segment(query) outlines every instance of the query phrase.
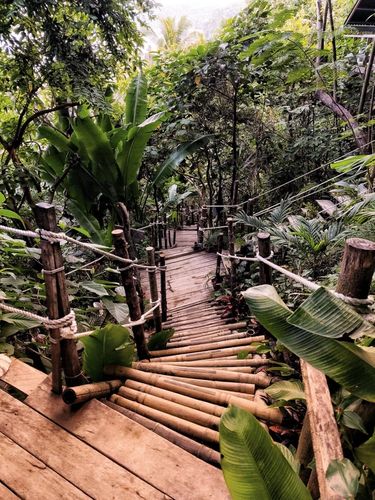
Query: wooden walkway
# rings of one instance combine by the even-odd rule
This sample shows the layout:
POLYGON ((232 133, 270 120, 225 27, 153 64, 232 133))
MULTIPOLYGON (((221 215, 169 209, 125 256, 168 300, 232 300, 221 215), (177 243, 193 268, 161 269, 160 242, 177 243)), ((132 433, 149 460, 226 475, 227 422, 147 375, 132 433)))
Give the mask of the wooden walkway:
POLYGON ((3 459, 0 463, 0 498, 52 499, 56 498, 155 499, 162 498, 220 500, 230 498, 219 467, 218 428, 220 417, 230 402, 252 411, 259 419, 280 423, 281 417, 278 408, 269 408, 261 401, 257 401, 256 390, 269 385, 269 378, 263 373, 253 373, 267 361, 257 354, 249 359, 237 359, 238 352, 245 351, 254 352, 253 342, 264 338, 249 336, 244 323, 235 324, 221 318, 222 309, 213 302, 209 276, 215 265, 215 255, 191 251, 197 234, 193 231, 187 230, 177 233, 178 248, 165 251, 167 258, 168 301, 169 316, 165 328, 173 327, 175 332, 166 349, 152 352, 151 361, 134 363, 132 368, 122 368, 121 374, 125 379, 123 386, 108 400, 92 400, 73 410, 50 392, 50 378, 15 359, 2 381, 22 391, 27 397, 23 403, 0 389, 0 448, 3 459))

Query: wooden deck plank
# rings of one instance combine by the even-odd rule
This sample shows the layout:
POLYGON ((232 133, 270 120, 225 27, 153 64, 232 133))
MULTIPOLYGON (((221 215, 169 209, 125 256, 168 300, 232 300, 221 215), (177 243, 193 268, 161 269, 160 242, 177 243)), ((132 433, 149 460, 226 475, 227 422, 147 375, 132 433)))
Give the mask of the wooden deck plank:
POLYGON ((49 381, 42 384, 40 388, 27 398, 27 403, 100 452, 165 493, 176 499, 187 500, 214 500, 228 499, 229 495, 221 472, 213 467, 198 459, 133 421, 109 408, 97 400, 92 400, 74 412, 62 402, 60 398, 51 393, 49 381))
MULTIPOLYGON (((161 493, 123 468, 116 464, 44 417, 32 409, 4 392, 0 391, 0 431, 10 439, 27 450, 35 457, 91 497, 98 498, 127 498, 131 499, 152 498, 161 499, 166 497, 161 493)), ((56 395, 54 401, 58 400, 64 403, 56 395)), ((51 488, 55 488, 51 482, 51 488)), ((68 498, 75 498, 73 495, 68 498)))
POLYGON ((15 358, 12 358, 12 361, 8 371, 1 377, 1 380, 24 393, 24 394, 29 395, 33 391, 44 381, 47 376, 46 374, 23 362, 15 358))
MULTIPOLYGON (((30 500, 52 500, 56 499, 77 500, 83 500, 91 498, 85 494, 69 482, 64 479, 27 451, 6 436, 0 432, 0 447, 2 459, 0 461, 0 477, 3 482, 20 497, 30 500)), ((14 498, 16 495, 10 496, 8 494, 8 498, 14 498)))
POLYGON ((14 500, 20 498, 19 496, 18 496, 9 489, 0 479, 0 496, 1 500, 14 500))

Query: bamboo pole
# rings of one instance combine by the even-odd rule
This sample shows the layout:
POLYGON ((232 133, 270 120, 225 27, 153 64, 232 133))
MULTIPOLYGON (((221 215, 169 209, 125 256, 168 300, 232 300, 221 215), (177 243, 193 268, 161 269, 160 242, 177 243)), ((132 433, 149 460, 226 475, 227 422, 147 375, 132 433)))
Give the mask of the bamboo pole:
MULTIPOLYGON (((225 333, 221 334, 213 334, 206 336, 200 337, 196 340, 195 336, 192 341, 190 338, 179 342, 168 342, 167 347, 167 351, 170 347, 177 348, 193 346, 203 344, 211 340, 216 340, 221 341, 219 340, 227 339, 228 334, 225 333)), ((230 339, 242 339, 248 337, 247 333, 234 333, 230 335, 230 339)))
POLYGON ((104 401, 105 404, 111 408, 121 413, 132 420, 138 423, 179 447, 199 458, 213 465, 218 466, 220 463, 220 453, 185 436, 163 425, 148 418, 138 414, 121 406, 119 406, 110 401, 104 401))
MULTIPOLYGON (((121 270, 121 277, 124 288, 129 309, 129 316, 132 321, 138 321, 141 317, 141 310, 139 300, 134 282, 134 276, 133 269, 131 266, 127 266, 121 270)), ((149 359, 149 354, 146 343, 144 329, 144 324, 132 326, 138 355, 139 359, 149 359)), ((112 235, 116 254, 117 255, 126 259, 129 258, 126 241, 122 230, 117 229, 112 231, 112 235)))
MULTIPOLYGON (((216 263, 215 278, 217 284, 221 281, 221 272, 220 274, 222 258, 218 255, 216 259, 216 263)), ((223 249, 223 245, 224 233, 220 232, 217 238, 217 243, 218 253, 222 253, 223 249)))
MULTIPOLYGON (((271 245, 270 234, 265 232, 258 232, 257 236, 259 255, 267 259, 271 254, 271 245)), ((272 284, 272 271, 270 267, 263 263, 259 261, 259 284, 272 284)))
POLYGON ((146 406, 118 395, 112 395, 110 399, 112 402, 137 413, 161 423, 177 431, 211 443, 219 443, 219 433, 214 430, 206 428, 200 425, 166 413, 162 411, 146 406))
MULTIPOLYGON (((235 255, 235 244, 234 223, 233 218, 231 217, 227 218, 228 231, 228 247, 229 255, 235 255)), ((232 298, 234 302, 235 299, 236 277, 236 261, 233 259, 231 259, 230 264, 230 283, 232 298)))
POLYGON ((101 398, 113 393, 122 386, 122 382, 119 380, 110 380, 112 381, 99 382, 88 384, 83 385, 75 387, 66 388, 62 395, 63 401, 67 404, 74 404, 81 403, 94 398, 101 398))
POLYGON ((257 367, 269 364, 270 360, 268 359, 215 359, 211 360, 210 359, 206 360, 202 360, 186 362, 172 362, 171 364, 178 366, 187 366, 214 367, 218 368, 227 367, 257 367))
POLYGON ((159 363, 146 363, 134 362, 131 367, 144 371, 152 372, 166 375, 201 379, 215 381, 224 381, 237 383, 254 384, 260 387, 268 387, 270 383, 270 378, 266 375, 264 373, 256 374, 232 373, 217 369, 198 367, 188 367, 171 365, 159 363))
POLYGON ((169 399, 158 397, 152 394, 139 391, 123 385, 119 390, 118 394, 123 397, 141 404, 183 419, 212 429, 218 429, 220 418, 211 414, 174 402, 169 399))
POLYGON ((161 310, 162 308, 161 318, 163 322, 167 321, 167 299, 166 276, 166 267, 165 254, 161 252, 160 255, 160 279, 161 301, 161 310))
POLYGON ((245 351, 252 353, 256 352, 256 347, 248 346, 244 349, 243 345, 238 347, 234 347, 194 353, 190 353, 168 356, 161 357, 157 357, 153 358, 152 362, 162 362, 164 363, 170 361, 191 361, 196 360, 207 359, 220 358, 229 356, 236 355, 240 352, 245 351))
MULTIPOLYGON (((130 260, 136 260, 137 256, 135 247, 132 236, 131 231, 130 217, 127 208, 124 203, 118 203, 119 208, 122 220, 125 239, 128 243, 128 252, 130 260)), ((134 268, 134 272, 136 280, 136 288, 139 298, 140 306, 142 314, 145 312, 144 294, 141 282, 141 276, 138 268, 134 268)))
POLYGON ((260 419, 277 423, 281 423, 283 419, 282 414, 279 408, 267 408, 248 400, 227 393, 221 390, 215 390, 205 387, 195 386, 184 381, 152 373, 145 372, 131 368, 108 366, 104 370, 107 375, 112 376, 114 375, 134 380, 188 396, 194 398, 220 405, 226 406, 232 404, 240 407, 248 411, 260 419))
POLYGON ((164 244, 164 248, 167 249, 168 247, 167 230, 167 218, 166 214, 164 214, 163 219, 163 232, 164 244))
MULTIPOLYGON (((159 299, 158 289, 156 275, 156 269, 148 269, 149 284, 150 288, 151 300, 154 305, 159 299)), ((160 332, 162 330, 162 326, 160 306, 153 311, 154 324, 156 332, 160 332)), ((153 247, 146 247, 148 266, 155 266, 155 251, 153 247)))
POLYGON ((258 337, 248 337, 236 339, 206 343, 195 345, 190 345, 185 347, 169 348, 164 350, 160 350, 150 351, 151 356, 155 356, 158 357, 174 355, 192 353, 225 348, 239 346, 243 346, 243 350, 246 350, 246 347, 250 345, 254 342, 260 342, 264 340, 264 336, 260 336, 258 337))
MULTIPOLYGON (((46 299, 49 319, 58 319, 68 314, 70 310, 69 298, 66 286, 65 272, 63 268, 63 259, 59 242, 50 242, 42 238, 40 242, 41 250, 41 259, 43 267, 45 271, 44 276, 46 291, 46 299), (62 270, 55 272, 56 269, 62 270)), ((52 391, 60 395, 62 391, 61 368, 62 365, 64 372, 67 386, 78 385, 87 382, 82 373, 75 340, 60 340, 60 329, 53 329, 51 333, 52 391)), ((55 209, 53 205, 45 203, 38 203, 35 207, 35 213, 37 222, 40 228, 50 231, 58 232, 55 209)))

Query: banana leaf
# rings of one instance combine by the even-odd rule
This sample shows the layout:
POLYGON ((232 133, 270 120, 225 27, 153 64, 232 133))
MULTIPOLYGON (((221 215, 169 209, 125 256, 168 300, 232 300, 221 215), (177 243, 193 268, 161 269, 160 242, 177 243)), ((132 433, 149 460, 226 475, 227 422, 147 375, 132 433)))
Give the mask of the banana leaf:
POLYGON ((113 150, 107 136, 95 123, 89 116, 82 118, 77 118, 73 126, 77 138, 84 146, 91 163, 91 170, 94 176, 106 190, 105 194, 109 197, 117 198, 117 193, 116 189, 118 185, 119 177, 119 172, 116 163, 113 150))
POLYGON ((133 125, 138 125, 146 120, 147 112, 147 93, 148 87, 146 78, 141 71, 131 82, 128 89, 126 96, 126 106, 125 119, 127 124, 130 123, 133 125))
POLYGON ((52 183, 59 177, 63 174, 65 164, 66 152, 60 152, 55 146, 51 145, 47 149, 40 161, 42 167, 43 177, 48 181, 52 183))
POLYGON ((303 322, 299 328, 287 322, 292 313, 279 296, 274 287, 267 285, 261 285, 244 291, 243 295, 252 312, 263 326, 284 345, 296 355, 302 358, 334 380, 354 395, 371 402, 375 402, 375 350, 370 348, 365 349, 353 344, 314 334, 302 328, 303 322))
POLYGON ((289 324, 302 328, 314 334, 332 338, 339 338, 354 331, 360 327, 364 322, 363 318, 348 305, 324 288, 321 287, 306 299, 287 320, 289 324))
POLYGON ((38 130, 40 138, 44 138, 48 140, 50 144, 52 144, 58 151, 63 152, 69 152, 70 150, 74 150, 70 141, 65 135, 65 134, 51 127, 42 125, 38 130))
POLYGON ((163 111, 150 117, 139 125, 129 130, 128 134, 129 139, 121 141, 118 146, 116 158, 123 180, 123 186, 126 187, 136 181, 141 164, 144 151, 148 141, 153 131, 166 119, 166 115, 163 111))
POLYGON ((232 406, 223 414, 220 424, 220 451, 222 455, 221 465, 226 483, 233 500, 246 500, 250 499, 263 500, 270 500, 311 499, 309 492, 287 459, 287 453, 283 453, 273 442, 267 431, 263 428, 253 415, 242 409, 232 406))
POLYGON ((271 385, 264 391, 269 395, 275 400, 283 400, 287 401, 292 400, 302 400, 306 399, 304 391, 303 384, 299 381, 284 380, 282 381, 276 382, 271 385))
POLYGON ((189 142, 183 144, 177 148, 158 169, 152 182, 152 185, 160 186, 162 184, 169 178, 180 164, 188 155, 193 153, 203 146, 206 145, 213 136, 211 135, 203 135, 189 142))
POLYGON ((67 207, 69 211, 77 220, 80 225, 90 234, 90 238, 93 243, 101 245, 107 246, 111 244, 110 230, 112 229, 112 226, 104 230, 100 228, 100 225, 97 219, 91 214, 85 211, 77 201, 70 199, 67 203, 67 207))

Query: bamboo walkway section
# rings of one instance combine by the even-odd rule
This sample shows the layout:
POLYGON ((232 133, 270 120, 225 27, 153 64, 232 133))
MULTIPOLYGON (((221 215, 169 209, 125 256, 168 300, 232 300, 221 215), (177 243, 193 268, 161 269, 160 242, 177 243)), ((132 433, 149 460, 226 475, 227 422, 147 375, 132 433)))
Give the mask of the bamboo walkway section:
MULTIPOLYGON (((2 456, 7 458, 0 463, 0 499, 82 499, 87 498, 213 500, 230 499, 220 468, 219 437, 218 429, 221 416, 230 403, 248 410, 263 422, 281 423, 282 416, 278 408, 269 408, 256 393, 269 385, 270 379, 261 369, 268 361, 256 353, 254 343, 264 341, 264 336, 251 336, 245 323, 235 323, 223 318, 223 306, 218 306, 212 297, 211 277, 215 268, 216 256, 205 252, 192 252, 197 233, 191 229, 177 232, 177 247, 166 251, 168 317, 162 328, 174 328, 174 334, 165 348, 151 352, 151 361, 136 362, 129 368, 110 366, 105 369, 112 381, 96 387, 95 399, 88 400, 84 386, 75 393, 71 387, 65 401, 81 403, 73 407, 51 392, 51 378, 14 358, 8 372, 1 377, 0 384, 16 388, 27 396, 23 402, 0 389, 0 448, 2 456), (239 359, 237 354, 244 350, 251 354, 245 359, 239 359), (108 399, 100 399, 109 387, 113 393, 108 399)), ((148 298, 147 274, 142 277, 148 298)))

